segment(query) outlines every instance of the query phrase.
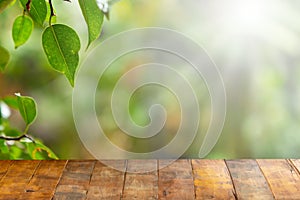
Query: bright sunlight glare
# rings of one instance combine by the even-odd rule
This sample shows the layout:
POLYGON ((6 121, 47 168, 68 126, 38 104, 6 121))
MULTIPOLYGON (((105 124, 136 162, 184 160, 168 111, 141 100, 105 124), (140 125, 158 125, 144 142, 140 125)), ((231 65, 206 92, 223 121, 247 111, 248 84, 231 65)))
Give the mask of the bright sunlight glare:
POLYGON ((240 34, 248 33, 255 33, 265 26, 269 23, 270 14, 270 6, 263 1, 257 0, 244 0, 242 1, 238 0, 233 1, 229 1, 225 8, 221 11, 222 23, 222 27, 228 31, 233 31, 240 34))
POLYGON ((300 30, 299 13, 297 7, 298 3, 300 5, 297 1, 267 0, 230 0, 222 1, 212 0, 208 7, 209 11, 205 19, 206 20, 210 31, 208 37, 213 49, 214 49, 224 57, 228 57, 228 61, 233 57, 236 59, 242 59, 240 55, 246 55, 253 62, 258 62, 259 57, 266 57, 262 54, 274 55, 280 52, 286 52, 293 53, 298 52, 298 44, 299 38, 298 34, 300 30), (230 51, 228 50, 230 46, 230 51))

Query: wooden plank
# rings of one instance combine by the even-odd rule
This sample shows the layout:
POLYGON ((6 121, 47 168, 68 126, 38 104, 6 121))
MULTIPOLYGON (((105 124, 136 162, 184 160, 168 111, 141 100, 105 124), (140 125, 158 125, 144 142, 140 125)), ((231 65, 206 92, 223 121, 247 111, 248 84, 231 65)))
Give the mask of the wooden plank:
POLYGON ((300 159, 290 159, 290 161, 295 167, 299 175, 300 173, 300 159))
POLYGON ((53 199, 75 199, 73 200, 82 199, 86 199, 86 195, 88 190, 90 181, 94 167, 95 163, 95 161, 69 161, 66 166, 64 170, 60 180, 56 188, 55 194, 53 199))
POLYGON ((192 160, 192 166, 190 160, 179 160, 164 168, 146 173, 137 173, 139 172, 151 169, 168 164, 169 160, 160 160, 158 164, 156 160, 129 160, 127 166, 125 161, 110 161, 119 169, 123 169, 122 171, 114 170, 98 161, 70 161, 65 165, 66 161, 0 161, 0 200, 21 199, 50 199, 55 191, 54 199, 196 199, 230 199, 234 199, 235 192, 238 199, 272 199, 272 193, 276 199, 300 199, 300 160, 294 159, 290 160, 256 160, 232 160, 224 162, 223 160, 192 160))
POLYGON ((28 193, 24 194, 20 193, 12 193, 10 194, 0 194, 0 199, 7 200, 49 200, 52 198, 50 197, 49 199, 49 195, 46 193, 28 193))
POLYGON ((300 179, 299 174, 295 169, 293 165, 286 160, 272 159, 274 160, 257 160, 258 164, 267 180, 276 199, 300 199, 300 179))
MULTIPOLYGON (((178 199, 182 200, 186 199, 190 200, 195 198, 193 178, 192 171, 191 163, 190 160, 177 160, 168 166, 159 170, 158 175, 158 191, 159 199, 178 199)), ((169 162, 164 160, 159 160, 159 165, 165 165, 164 161, 165 162, 169 162)))
POLYGON ((264 177, 256 161, 254 160, 228 160, 226 162, 234 184, 236 193, 238 199, 261 199, 263 200, 274 199, 273 195, 269 187, 267 182, 264 177))
POLYGON ((196 199, 235 199, 235 191, 232 183, 231 178, 226 165, 223 160, 192 160, 192 164, 194 177, 194 183, 195 187, 196 199))
POLYGON ((41 161, 35 173, 25 189, 26 193, 23 195, 24 199, 42 199, 40 198, 50 199, 53 197, 55 189, 62 174, 64 168, 66 164, 66 161, 59 161, 53 160, 51 161, 41 161))
POLYGON ((0 199, 8 199, 8 198, 10 194, 10 198, 20 196, 20 195, 26 193, 25 188, 28 183, 31 179, 40 161, 13 161, 11 166, 8 168, 7 172, 2 178, 0 182, 0 195, 1 193, 0 199))
MULTIPOLYGON (((122 160, 114 160, 116 161, 111 161, 113 165, 117 167, 119 169, 123 169, 123 171, 119 171, 111 168, 111 167, 105 165, 99 161, 95 164, 95 167, 92 176, 88 193, 87 194, 87 199, 112 199, 112 200, 116 199, 120 199, 122 195, 124 180, 124 176, 126 168, 126 161, 122 160)), ((106 163, 108 162, 107 160, 106 163)))
POLYGON ((7 160, 1 160, 0 163, 0 180, 4 177, 7 172, 9 167, 11 166, 12 162, 13 161, 7 160))
POLYGON ((122 199, 130 200, 133 199, 158 199, 158 181, 157 164, 157 160, 128 160, 128 163, 124 188, 122 199))
POLYGON ((157 174, 158 167, 157 169, 158 162, 157 160, 153 160, 149 159, 147 160, 128 160, 126 172, 129 173, 135 173, 142 174, 140 173, 149 174, 157 174))

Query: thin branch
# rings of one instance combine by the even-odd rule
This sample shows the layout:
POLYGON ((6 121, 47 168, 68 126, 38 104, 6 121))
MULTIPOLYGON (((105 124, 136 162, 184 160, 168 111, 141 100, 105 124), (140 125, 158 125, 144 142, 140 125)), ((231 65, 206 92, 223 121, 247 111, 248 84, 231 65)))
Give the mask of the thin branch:
MULTIPOLYGON (((51 27, 51 21, 53 16, 55 16, 54 10, 52 2, 52 0, 49 0, 50 10, 49 24, 51 27)), ((62 0, 64 1, 71 2, 71 0, 62 0)))
POLYGON ((50 10, 49 24, 50 25, 51 25, 51 21, 53 16, 55 16, 54 9, 52 4, 52 0, 49 0, 50 10))
POLYGON ((24 138, 26 138, 30 140, 34 143, 35 143, 35 140, 30 136, 26 134, 24 134, 22 135, 17 137, 13 137, 0 135, 0 139, 3 139, 7 141, 19 141, 24 138))

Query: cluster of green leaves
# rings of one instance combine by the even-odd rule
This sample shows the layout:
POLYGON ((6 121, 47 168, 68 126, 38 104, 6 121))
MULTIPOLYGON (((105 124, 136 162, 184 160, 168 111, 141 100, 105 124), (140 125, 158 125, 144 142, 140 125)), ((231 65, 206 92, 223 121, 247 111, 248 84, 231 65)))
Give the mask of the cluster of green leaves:
MULTIPOLYGON (((52 0, 18 0, 22 8, 22 14, 16 17, 12 25, 12 38, 16 49, 23 45, 28 41, 35 26, 43 28, 42 39, 42 45, 48 61, 54 70, 64 74, 72 87, 74 86, 75 76, 79 61, 79 52, 81 48, 81 42, 75 30, 64 24, 55 24, 55 13, 52 0)), ((29 127, 36 118, 36 102, 31 98, 18 95, 15 97, 7 97, 0 99, 0 159, 57 159, 56 155, 38 139, 34 139, 27 134, 29 127), (18 110, 25 122, 26 126, 25 130, 21 132, 11 126, 7 116, 2 116, 1 111, 1 105, 8 108, 8 106, 18 110)), ((86 50, 90 44, 100 36, 104 16, 108 17, 108 5, 106 0, 78 0, 82 13, 88 28, 88 44, 86 50)), ((4 71, 10 60, 10 52, 0 44, 0 73, 4 71)), ((16 0, 0 0, 0 14, 16 2, 16 0)))
MULTIPOLYGON (((42 34, 42 43, 44 51, 49 62, 53 69, 65 75, 72 87, 74 86, 75 76, 79 61, 79 51, 81 48, 81 42, 75 30, 64 24, 52 24, 54 20, 51 19, 56 15, 51 0, 47 1, 43 0, 18 0, 24 9, 22 15, 17 16, 12 26, 12 37, 16 48, 17 48, 26 43, 28 39, 29 39, 35 24, 43 28, 44 30, 42 34), (48 16, 48 23, 45 22, 48 16)), ((100 36, 104 15, 109 16, 100 9, 95 0, 79 0, 80 7, 88 28, 88 42, 87 49, 90 44, 100 36)), ((5 48, 0 46, 0 71, 4 71, 4 70, 8 63, 10 58, 9 53, 5 48)), ((15 0, 0 0, 0 13, 12 4, 15 3, 15 0)))
POLYGON ((0 159, 58 159, 56 155, 46 146, 42 142, 37 139, 35 139, 31 136, 27 134, 30 126, 34 121, 37 115, 37 110, 35 101, 31 97, 23 96, 17 93, 15 97, 6 97, 0 100, 0 159), (9 107, 18 110, 24 121, 26 126, 24 131, 22 132, 12 127, 8 119, 10 111, 9 107))
MULTIPOLYGON (((23 45, 28 41, 35 26, 43 29, 42 38, 42 44, 44 51, 49 63, 53 69, 65 75, 73 88, 75 81, 75 75, 79 61, 79 52, 81 48, 81 42, 75 30, 64 24, 56 24, 55 19, 55 11, 51 0, 18 0, 21 8, 22 14, 16 17, 12 25, 12 38, 16 49, 23 45)), ((25 130, 21 132, 11 126, 7 116, 2 116, 0 107, 0 159, 57 159, 56 155, 38 139, 34 138, 27 134, 29 127, 36 118, 36 104, 32 98, 19 95, 15 97, 7 97, 0 99, 0 103, 6 107, 10 107, 18 110, 25 122, 26 126, 25 130)), ((87 25, 88 31, 88 43, 86 49, 100 36, 103 21, 105 15, 109 19, 109 5, 113 4, 117 0, 112 0, 109 2, 105 0, 78 0, 82 13, 87 25)), ((0 72, 4 72, 10 60, 10 52, 0 44, 0 72)), ((0 0, 0 14, 16 2, 17 0, 0 0)))

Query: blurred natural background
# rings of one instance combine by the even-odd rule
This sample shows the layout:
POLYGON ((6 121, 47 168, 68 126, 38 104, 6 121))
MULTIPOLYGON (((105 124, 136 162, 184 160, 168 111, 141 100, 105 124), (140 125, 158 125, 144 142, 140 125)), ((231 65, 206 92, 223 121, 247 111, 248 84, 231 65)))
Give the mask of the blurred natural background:
MULTIPOLYGON (((300 2, 296 0, 191 0, 182 1, 172 0, 151 1, 143 0, 122 0, 112 6, 109 21, 105 20, 100 41, 114 34, 128 29, 142 27, 164 27, 180 31, 190 37, 205 48, 218 67, 224 80, 227 97, 227 113, 226 120, 222 134, 217 144, 208 157, 213 158, 242 158, 299 157, 300 147, 300 13, 300 2)), ((30 130, 31 134, 42 139, 61 159, 82 158, 92 158, 81 142, 76 132, 72 114, 72 89, 65 78, 51 69, 42 50, 41 39, 42 28, 37 25, 33 34, 28 42, 15 51, 11 34, 11 29, 14 18, 23 12, 18 3, 0 14, 0 44, 11 51, 11 61, 4 74, 0 74, 0 96, 11 95, 17 92, 34 97, 37 102, 39 111, 38 118, 30 130)), ((106 100, 105 92, 109 93, 120 76, 130 68, 142 62, 141 58, 120 60, 99 83, 99 87, 102 91, 103 99, 102 104, 96 108, 102 122, 113 135, 118 132, 109 117, 110 104, 105 104, 106 100)), ((87 54, 84 50, 87 43, 87 28, 76 0, 71 3, 55 0, 54 5, 56 11, 58 23, 64 23, 74 28, 80 36, 82 45, 81 59, 87 54)), ((137 124, 145 125, 148 121, 148 113, 143 106, 145 101, 152 97, 150 88, 145 87, 150 93, 137 91, 130 103, 130 113, 137 124)), ((162 101, 171 108, 168 120, 168 131, 172 132, 177 129, 180 109, 171 107, 177 103, 173 95, 165 95, 162 101)), ((203 86, 203 98, 201 104, 201 129, 206 130, 210 117, 210 103, 207 89, 203 86)), ((200 136, 183 157, 196 157, 198 153, 200 140, 200 136)), ((17 127, 24 127, 19 115, 13 114, 12 120, 17 127)), ((123 140, 126 146, 139 146, 133 141, 123 140)))

